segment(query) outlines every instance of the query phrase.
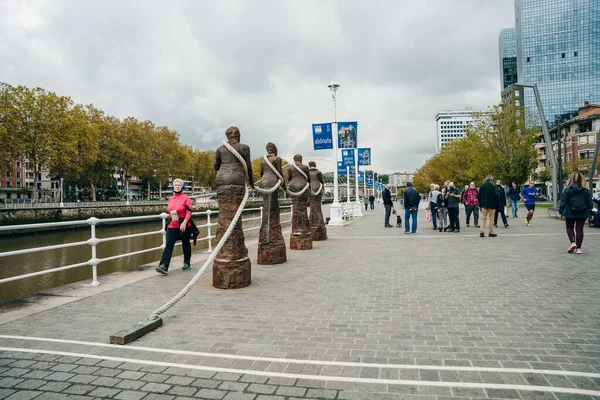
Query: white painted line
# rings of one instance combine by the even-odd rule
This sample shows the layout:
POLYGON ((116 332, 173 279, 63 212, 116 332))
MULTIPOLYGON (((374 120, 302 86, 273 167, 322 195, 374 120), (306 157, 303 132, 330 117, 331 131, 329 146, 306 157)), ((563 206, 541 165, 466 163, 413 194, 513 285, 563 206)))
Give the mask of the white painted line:
MULTIPOLYGON (((476 234, 455 234, 451 233, 441 234, 420 234, 420 231, 407 237, 409 238, 450 238, 473 237, 480 238, 478 230, 476 234)), ((330 237, 333 239, 341 239, 345 240, 350 239, 366 240, 371 239, 392 239, 407 238, 403 235, 391 236, 336 236, 338 235, 330 237)), ((518 237, 549 236, 565 236, 565 233, 559 233, 499 233, 497 237, 518 237)), ((585 232, 585 236, 591 236, 600 235, 600 233, 593 233, 585 232)), ((403 228, 401 232, 404 232, 403 228)))
POLYGON ((266 361, 274 363, 305 364, 335 366, 365 367, 389 369, 411 369, 434 370, 466 371, 473 372, 492 372, 525 373, 553 375, 587 377, 600 379, 600 373, 593 373, 572 371, 512 368, 473 367, 457 366, 443 366, 396 364, 368 363, 311 360, 249 356, 179 350, 154 348, 138 346, 124 346, 105 343, 34 337, 4 335, 0 335, 0 338, 5 339, 24 340, 90 346, 110 348, 122 350, 130 350, 183 355, 256 361, 266 361))
POLYGON ((296 379, 308 379, 326 381, 335 381, 361 383, 369 383, 393 385, 401 385, 424 386, 493 389, 518 390, 525 391, 539 391, 557 393, 569 393, 593 396, 600 396, 600 391, 571 388, 542 386, 483 383, 404 380, 370 378, 348 377, 284 373, 227 368, 194 365, 116 357, 57 351, 28 349, 22 348, 0 347, 0 351, 19 352, 39 354, 48 354, 73 357, 97 359, 120 362, 126 362, 147 365, 151 365, 218 372, 223 372, 252 375, 271 377, 278 377, 296 379))

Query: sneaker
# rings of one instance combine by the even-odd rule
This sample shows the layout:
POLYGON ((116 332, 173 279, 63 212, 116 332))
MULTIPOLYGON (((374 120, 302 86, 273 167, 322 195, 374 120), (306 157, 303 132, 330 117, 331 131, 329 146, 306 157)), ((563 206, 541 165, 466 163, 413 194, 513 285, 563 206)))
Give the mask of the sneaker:
POLYGON ((450 229, 446 232, 450 232, 453 233, 454 231, 454 229, 450 229))
POLYGON ((528 219, 526 217, 524 218, 525 224, 526 226, 530 227, 531 225, 528 219))
POLYGON ((168 273, 168 272, 167 268, 163 265, 160 265, 155 268, 155 271, 163 275, 167 275, 168 273))
POLYGON ((510 227, 509 226, 509 224, 507 223, 503 226, 506 228, 510 227))
POLYGON ((582 252, 581 248, 577 248, 576 250, 576 254, 582 254, 582 252))
POLYGON ((403 232, 406 234, 410 234, 412 232, 408 231, 403 232))
POLYGON ((497 237, 497 234, 493 233, 489 233, 489 235, 487 236, 492 237, 497 237))
POLYGON ((478 224, 475 225, 476 228, 480 228, 480 225, 478 224))
POLYGON ((481 238, 485 237, 484 233, 481 232, 480 235, 480 237, 483 237, 481 238))
POLYGON ((467 222, 466 226, 469 227, 470 226, 467 222))
POLYGON ((571 243, 571 244, 568 250, 568 253, 573 253, 576 249, 577 247, 575 243, 571 243))
POLYGON ((182 270, 189 270, 191 269, 191 265, 188 263, 184 263, 183 268, 182 266, 182 270))
POLYGON ((494 224, 494 227, 497 228, 499 226, 496 224, 494 224))
POLYGON ((453 232, 455 233, 459 233, 460 231, 460 229, 458 229, 453 232))
POLYGON ((442 232, 443 228, 439 228, 439 230, 438 228, 439 232, 442 232))

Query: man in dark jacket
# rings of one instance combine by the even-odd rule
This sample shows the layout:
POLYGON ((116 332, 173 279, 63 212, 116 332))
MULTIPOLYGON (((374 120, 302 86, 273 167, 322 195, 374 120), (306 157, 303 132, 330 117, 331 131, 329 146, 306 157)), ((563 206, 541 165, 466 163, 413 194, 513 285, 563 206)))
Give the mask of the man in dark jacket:
POLYGON ((462 192, 456 186, 455 188, 454 182, 449 182, 448 189, 446 195, 448 211, 449 221, 449 232, 460 232, 459 211, 459 205, 462 198, 462 192))
POLYGON ((498 236, 494 232, 493 219, 498 205, 499 197, 499 192, 496 186, 492 182, 493 178, 491 174, 486 177, 486 182, 479 187, 479 203, 482 215, 482 221, 480 231, 480 237, 484 237, 485 235, 486 222, 489 221, 489 237, 494 237, 498 236))
POLYGON ((407 184, 407 188, 404 192, 403 200, 405 211, 405 234, 416 233, 417 227, 418 208, 420 200, 420 195, 418 191, 414 188, 412 182, 408 181, 407 184), (410 222, 410 218, 412 218, 412 226, 409 232, 410 222))
POLYGON ((518 215, 517 216, 518 209, 518 205, 520 198, 520 188, 513 182, 511 187, 508 192, 508 196, 511 202, 512 210, 512 217, 517 219, 518 215))
POLYGON ((369 197, 370 209, 373 210, 374 208, 374 206, 375 198, 373 194, 372 193, 369 197))
POLYGON ((505 213, 506 205, 506 193, 504 188, 502 185, 500 180, 496 180, 496 186, 499 192, 499 196, 496 214, 495 213, 494 220, 494 226, 497 227, 498 217, 500 215, 505 228, 508 228, 509 224, 507 222, 507 217, 505 213))
POLYGON ((391 215, 391 211, 393 204, 391 198, 390 187, 391 189, 391 184, 387 184, 382 192, 382 198, 385 209, 385 227, 393 227, 389 222, 390 217, 391 215))

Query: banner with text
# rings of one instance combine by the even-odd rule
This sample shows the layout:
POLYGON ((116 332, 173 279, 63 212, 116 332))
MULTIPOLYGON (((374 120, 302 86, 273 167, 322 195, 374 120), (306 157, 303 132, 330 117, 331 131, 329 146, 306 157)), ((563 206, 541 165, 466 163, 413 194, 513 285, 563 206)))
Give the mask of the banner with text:
POLYGON ((371 165, 371 148, 359 148, 358 151, 358 165, 361 166, 366 166, 371 165))
POLYGON ((343 165, 342 161, 338 161, 337 164, 338 171, 338 175, 346 175, 346 167, 344 166, 343 165))
POLYGON ((345 148, 357 148, 357 122, 338 122, 337 125, 338 131, 337 135, 338 141, 338 148, 342 149, 345 148))
POLYGON ((345 168, 347 166, 352 167, 355 165, 355 161, 354 154, 355 154, 354 149, 345 149, 343 150, 342 151, 342 164, 345 168))
POLYGON ((313 146, 314 150, 322 150, 333 149, 332 130, 332 123, 322 123, 320 124, 312 124, 313 140, 313 146))

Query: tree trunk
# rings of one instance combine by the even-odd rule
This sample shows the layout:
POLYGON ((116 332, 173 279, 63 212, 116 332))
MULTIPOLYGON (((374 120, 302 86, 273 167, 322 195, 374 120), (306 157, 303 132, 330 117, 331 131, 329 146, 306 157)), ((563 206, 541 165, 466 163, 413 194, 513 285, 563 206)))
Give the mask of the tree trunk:
POLYGON ((151 187, 150 179, 148 179, 147 184, 147 201, 151 200, 150 199, 151 187))
POLYGON ((90 185, 91 199, 91 201, 95 202, 97 198, 96 197, 96 187, 94 183, 93 178, 90 185))

